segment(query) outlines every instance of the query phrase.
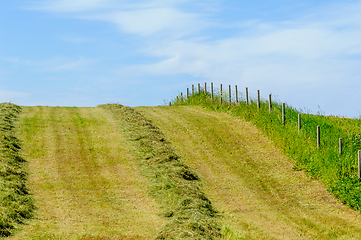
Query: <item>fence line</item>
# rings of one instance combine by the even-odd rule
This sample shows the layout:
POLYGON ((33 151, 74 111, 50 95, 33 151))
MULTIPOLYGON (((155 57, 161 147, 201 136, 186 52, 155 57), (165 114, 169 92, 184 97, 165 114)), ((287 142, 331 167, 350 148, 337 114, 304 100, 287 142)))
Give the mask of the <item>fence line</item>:
MULTIPOLYGON (((283 125, 287 125, 292 122, 296 122, 299 136, 303 132, 308 134, 309 139, 316 138, 316 145, 317 149, 321 149, 322 143, 321 130, 322 126, 317 125, 316 131, 312 130, 311 125, 315 125, 318 120, 310 118, 308 114, 306 117, 302 117, 301 113, 297 113, 297 111, 288 105, 287 108, 293 110, 288 113, 286 111, 286 103, 281 103, 273 104, 272 100, 272 96, 270 93, 269 96, 268 101, 264 99, 261 99, 260 90, 257 90, 257 95, 251 94, 250 95, 248 87, 245 88, 245 95, 238 91, 236 84, 235 86, 234 97, 234 101, 237 105, 243 102, 247 105, 254 104, 256 103, 257 108, 261 110, 261 105, 264 106, 264 104, 268 102, 268 105, 270 116, 276 114, 281 114, 281 121, 283 125)), ((339 130, 339 134, 341 134, 338 139, 338 151, 340 156, 343 155, 344 150, 345 146, 350 151, 348 154, 355 151, 355 146, 352 145, 352 139, 345 133, 339 130)), ((226 99, 227 93, 223 91, 223 85, 220 84, 219 99, 221 106, 224 100, 226 99)), ((358 160, 358 173, 359 179, 361 176, 361 151, 357 150, 358 160)), ((231 85, 229 85, 228 94, 228 104, 232 106, 232 96, 231 85)), ((211 82, 210 91, 210 96, 213 101, 214 99, 214 87, 213 82, 211 82)), ((194 85, 192 85, 192 93, 190 96, 189 88, 187 88, 187 100, 191 96, 196 94, 194 90, 194 85)), ((183 93, 180 93, 180 99, 177 95, 176 101, 184 102, 183 93)), ((207 87, 207 83, 205 82, 203 91, 206 96, 208 94, 207 87)), ((198 94, 202 93, 200 83, 198 83, 198 94)), ((171 102, 169 102, 169 106, 172 106, 171 102)), ((356 147, 360 147, 358 144, 356 147)))

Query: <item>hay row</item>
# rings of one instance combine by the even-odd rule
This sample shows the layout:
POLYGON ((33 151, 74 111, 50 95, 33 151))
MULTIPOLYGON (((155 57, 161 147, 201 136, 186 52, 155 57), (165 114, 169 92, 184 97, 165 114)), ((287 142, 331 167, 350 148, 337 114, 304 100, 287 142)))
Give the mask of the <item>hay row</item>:
POLYGON ((147 176, 151 181, 151 194, 160 204, 163 210, 163 216, 170 219, 159 233, 156 239, 214 239, 220 237, 221 228, 217 220, 219 216, 213 207, 210 201, 201 189, 201 183, 200 178, 194 171, 184 164, 158 127, 154 126, 152 122, 134 109, 117 104, 108 104, 99 106, 101 107, 110 110, 120 123, 120 127, 129 140, 133 143, 134 149, 143 168, 143 174, 147 176))
POLYGON ((32 196, 29 194, 29 190, 25 185, 27 177, 26 161, 21 156, 21 144, 15 135, 15 123, 21 110, 21 107, 10 103, 1 103, 0 106, 0 237, 6 237, 11 235, 25 223, 25 220, 31 218, 35 209, 32 196))

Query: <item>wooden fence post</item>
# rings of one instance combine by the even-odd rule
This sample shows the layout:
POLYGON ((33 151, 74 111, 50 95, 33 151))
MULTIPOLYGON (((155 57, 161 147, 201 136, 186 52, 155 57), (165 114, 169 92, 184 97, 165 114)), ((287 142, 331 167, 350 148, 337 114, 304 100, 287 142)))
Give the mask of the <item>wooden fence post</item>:
POLYGON ((260 108, 260 90, 257 90, 257 106, 259 110, 260 108))
POLYGON ((187 100, 189 97, 189 88, 187 88, 187 100))
POLYGON ((359 150, 358 153, 358 177, 360 180, 361 176, 361 150, 359 150))
POLYGON ((194 85, 192 83, 192 97, 194 94, 194 85))
POLYGON ((339 154, 342 155, 342 138, 339 138, 339 154))
POLYGON ((181 95, 180 93, 181 97, 180 99, 182 103, 183 101, 183 93, 181 91, 181 95))
POLYGON ((246 104, 249 105, 248 91, 248 89, 246 86, 246 104))
POLYGON ((271 94, 269 94, 269 110, 270 114, 272 111, 272 107, 271 94))
POLYGON ((204 93, 206 96, 207 90, 207 86, 205 81, 204 86, 204 93))
POLYGON ((222 106, 222 84, 220 84, 220 103, 222 106))
POLYGON ((236 100, 236 104, 238 104, 238 92, 237 85, 235 85, 235 94, 236 100))
POLYGON ((231 85, 229 85, 229 105, 231 105, 231 85))
POLYGON ((320 148, 320 126, 317 126, 317 148, 320 148))
POLYGON ((200 94, 200 83, 198 83, 198 94, 200 94))
POLYGON ((285 125, 285 103, 282 103, 282 124, 285 125))
POLYGON ((301 126, 301 114, 298 114, 298 134, 300 134, 301 126))
POLYGON ((171 106, 171 102, 169 102, 169 106, 171 106))
POLYGON ((212 92, 214 92, 213 89, 213 82, 211 82, 211 97, 213 101, 214 97, 214 93, 212 92))

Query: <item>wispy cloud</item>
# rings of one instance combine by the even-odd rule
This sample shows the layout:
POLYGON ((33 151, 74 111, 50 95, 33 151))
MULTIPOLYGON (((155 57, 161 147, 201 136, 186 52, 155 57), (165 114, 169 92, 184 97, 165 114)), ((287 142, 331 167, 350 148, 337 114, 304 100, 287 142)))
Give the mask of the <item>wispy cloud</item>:
POLYGON ((164 7, 167 8, 173 8, 182 4, 188 3, 192 3, 193 5, 201 5, 204 7, 204 2, 206 2, 208 6, 213 4, 214 0, 200 0, 194 3, 190 0, 39 0, 33 2, 29 8, 35 10, 47 11, 56 12, 66 12, 77 13, 96 10, 125 10, 144 9, 164 7))
POLYGON ((340 20, 320 17, 297 19, 291 22, 268 23, 268 24, 256 22, 248 24, 247 35, 238 34, 215 41, 199 41, 190 39, 182 40, 176 40, 160 44, 155 43, 147 50, 150 55, 164 57, 162 61, 143 67, 148 71, 159 74, 187 73, 212 79, 219 78, 221 74, 232 76, 234 80, 239 80, 240 76, 252 78, 250 74, 254 68, 260 73, 255 76, 261 75, 267 79, 270 68, 274 68, 273 72, 278 73, 277 79, 282 79, 289 68, 296 71, 294 75, 310 79, 312 75, 318 76, 320 81, 325 81, 325 76, 329 76, 342 69, 349 69, 348 73, 352 74, 353 63, 361 61, 359 57, 361 46, 361 28, 358 24, 359 15, 355 8, 361 10, 360 4, 356 4, 352 7, 344 8, 345 12, 337 16, 340 20), (348 20, 344 21, 343 16, 347 16, 348 20), (351 13, 345 10, 352 9, 351 13), (354 17, 350 16, 355 13, 354 17))
POLYGON ((63 41, 77 44, 89 42, 93 42, 94 40, 90 38, 78 36, 70 35, 65 35, 67 36, 63 36, 59 38, 63 40, 63 41))
MULTIPOLYGON (((168 37, 173 36, 173 38, 180 37, 193 33, 205 27, 208 23, 200 19, 200 13, 195 11, 182 11, 180 6, 186 6, 192 1, 186 0, 168 0, 132 1, 124 0, 120 1, 110 0, 48 0, 46 1, 38 1, 29 9, 52 12, 66 13, 68 17, 108 22, 117 25, 120 30, 127 33, 136 34, 143 36, 150 36, 161 33, 166 33, 168 37)), ((198 9, 204 1, 200 1, 197 5, 192 3, 192 6, 198 5, 198 9)))
MULTIPOLYGON (((288 97, 295 93, 306 92, 309 99, 321 86, 326 93, 316 101, 333 101, 335 94, 341 92, 343 101, 348 101, 350 86, 344 82, 353 82, 354 86, 359 86, 361 57, 361 1, 324 4, 321 9, 310 9, 301 17, 279 21, 265 22, 259 19, 233 20, 217 20, 217 14, 223 14, 214 9, 208 11, 195 6, 192 0, 111 1, 58 0, 38 2, 37 10, 69 13, 67 17, 106 22, 116 25, 122 33, 137 35, 136 39, 144 46, 142 50, 145 56, 156 57, 154 63, 127 65, 122 67, 135 70, 136 74, 167 75, 185 74, 216 82, 241 83, 281 93, 288 97), (218 32, 227 32, 219 35, 218 32)), ((77 59, 68 64, 58 64, 67 70, 89 64, 84 60, 77 59)), ((201 1, 215 5, 221 1, 201 1)))
MULTIPOLYGON (((197 20, 197 15, 189 13, 182 12, 176 9, 168 8, 152 8, 150 9, 133 10, 123 11, 119 11, 98 15, 93 15, 85 16, 84 18, 106 21, 118 25, 120 30, 128 33, 149 36, 156 34, 165 32, 174 34, 179 37, 183 36, 199 29, 199 25, 193 25, 197 20)), ((171 35, 166 36, 170 37, 171 35)))
POLYGON ((38 10, 54 12, 83 12, 88 11, 95 10, 109 6, 110 3, 115 2, 112 0, 46 0, 42 1, 38 1, 33 4, 29 8, 34 10, 38 10))
POLYGON ((50 61, 49 65, 43 70, 50 71, 65 71, 81 69, 91 65, 94 61, 90 59, 82 58, 82 57, 75 60, 66 61, 63 59, 55 59, 51 61, 50 61))
POLYGON ((83 69, 92 65, 95 61, 91 59, 87 58, 81 57, 74 59, 60 57, 44 60, 39 61, 23 59, 16 57, 9 57, 7 58, 3 58, 3 60, 9 63, 16 65, 31 66, 35 68, 39 71, 70 71, 83 69))

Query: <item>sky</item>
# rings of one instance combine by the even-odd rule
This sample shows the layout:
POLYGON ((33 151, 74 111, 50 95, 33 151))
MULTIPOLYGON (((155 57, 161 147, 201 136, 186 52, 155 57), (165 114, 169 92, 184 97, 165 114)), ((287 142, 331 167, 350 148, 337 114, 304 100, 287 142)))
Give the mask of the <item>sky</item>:
POLYGON ((81 106, 88 107, 106 103, 119 103, 129 106, 152 106, 163 105, 179 94, 194 85, 213 82, 215 87, 237 85, 241 93, 247 86, 253 98, 259 89, 265 100, 271 93, 273 98, 309 113, 359 118, 361 114, 361 1, 343 0, 276 0, 272 1, 248 0, 102 0, 14 0, 0 2, 0 102, 10 102, 26 106, 42 105, 51 106, 81 106))

